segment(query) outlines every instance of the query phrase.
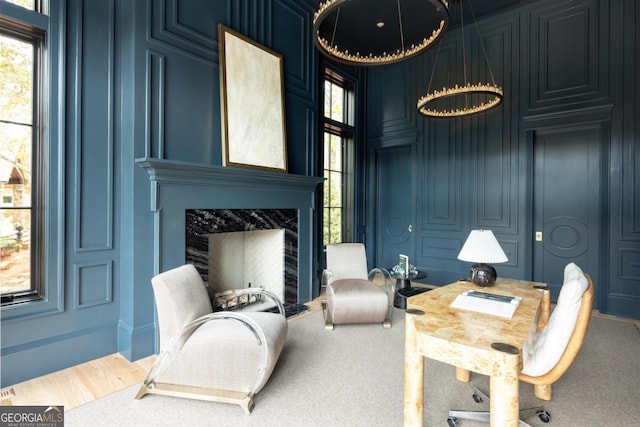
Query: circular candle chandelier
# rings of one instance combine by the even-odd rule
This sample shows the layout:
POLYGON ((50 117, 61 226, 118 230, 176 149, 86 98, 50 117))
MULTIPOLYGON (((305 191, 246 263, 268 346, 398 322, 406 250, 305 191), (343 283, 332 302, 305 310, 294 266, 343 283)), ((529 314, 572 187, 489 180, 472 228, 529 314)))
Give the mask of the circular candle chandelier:
POLYGON ((344 63, 367 66, 388 64, 404 60, 421 53, 435 43, 444 32, 448 21, 449 0, 327 0, 320 3, 317 11, 314 15, 313 26, 315 44, 322 53, 344 63))
MULTIPOLYGON (((439 45, 426 96, 422 96, 417 103, 418 113, 428 117, 455 117, 464 116, 486 111, 500 104, 503 98, 503 89, 496 85, 487 56, 485 48, 478 30, 478 36, 489 74, 492 82, 482 83, 468 83, 465 52, 464 22, 462 4, 460 4, 461 34, 462 40, 462 56, 464 83, 456 84, 451 87, 444 87, 440 90, 431 90, 431 86, 436 69, 438 55, 440 47, 439 45)), ((472 16, 476 20, 469 0, 467 0, 472 16)), ((461 3, 464 0, 453 0, 461 3)))

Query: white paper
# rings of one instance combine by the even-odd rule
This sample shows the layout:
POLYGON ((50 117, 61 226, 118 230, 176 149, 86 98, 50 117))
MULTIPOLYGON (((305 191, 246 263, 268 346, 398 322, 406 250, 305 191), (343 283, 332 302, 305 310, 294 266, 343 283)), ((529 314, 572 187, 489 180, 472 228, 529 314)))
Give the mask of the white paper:
POLYGON ((463 309, 497 316, 505 318, 512 318, 520 302, 521 298, 517 298, 511 303, 504 302, 488 299, 469 296, 465 294, 462 294, 457 296, 453 303, 451 305, 452 308, 463 309))

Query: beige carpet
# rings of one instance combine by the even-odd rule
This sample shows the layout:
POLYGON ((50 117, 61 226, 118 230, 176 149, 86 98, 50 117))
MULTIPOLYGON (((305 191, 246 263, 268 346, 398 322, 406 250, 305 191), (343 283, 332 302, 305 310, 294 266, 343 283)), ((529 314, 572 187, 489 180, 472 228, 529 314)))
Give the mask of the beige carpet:
MULTIPOLYGON (((285 349, 269 382, 255 398, 255 410, 248 417, 239 406, 151 395, 137 401, 133 399, 138 387, 131 387, 65 413, 65 426, 327 426, 403 426, 403 356, 404 312, 396 309, 392 330, 376 325, 337 326, 333 332, 324 331, 321 313, 317 312, 291 323, 285 349)), ((640 335, 632 324, 594 317, 588 331, 583 348, 572 368, 554 387, 554 400, 544 403, 552 416, 551 424, 544 424, 536 416, 525 421, 534 426, 565 427, 636 426, 640 424, 640 335)), ((426 359, 425 426, 445 426, 449 409, 486 409, 488 404, 476 404, 470 395, 474 385, 488 392, 488 378, 473 374, 471 384, 456 382, 453 367, 426 359)), ((536 405, 541 402, 534 396, 530 385, 522 384, 520 393, 522 405, 536 405)), ((474 421, 459 421, 459 427, 487 426, 474 421)))

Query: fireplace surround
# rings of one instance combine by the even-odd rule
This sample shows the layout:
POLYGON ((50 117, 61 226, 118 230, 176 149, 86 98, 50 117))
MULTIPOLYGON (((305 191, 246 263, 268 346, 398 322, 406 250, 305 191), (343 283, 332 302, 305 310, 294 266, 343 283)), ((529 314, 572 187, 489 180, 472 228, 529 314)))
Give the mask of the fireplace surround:
MULTIPOLYGON (((150 225, 153 229, 153 243, 154 250, 153 271, 148 272, 150 276, 191 261, 193 255, 187 255, 187 232, 185 223, 186 211, 231 210, 296 212, 296 219, 285 223, 284 229, 296 230, 297 235, 295 251, 297 257, 296 268, 290 267, 295 279, 290 279, 285 286, 285 302, 306 303, 319 295, 319 284, 315 275, 317 254, 314 243, 314 223, 316 196, 316 189, 323 179, 318 177, 207 165, 146 157, 138 159, 137 164, 148 173, 151 197, 150 210, 152 214, 150 225)), ((144 290, 143 299, 153 299, 150 286, 144 290)), ((201 268, 201 258, 193 258, 196 268, 201 268)), ((293 235, 293 231, 288 231, 285 236, 293 235)))
MULTIPOLYGON (((284 263, 283 267, 284 285, 283 303, 297 303, 298 283, 297 277, 298 267, 298 211, 294 209, 186 209, 185 214, 185 258, 186 262, 194 265, 202 277, 204 282, 210 287, 210 291, 219 292, 226 289, 217 289, 209 280, 210 253, 209 248, 210 234, 223 233, 265 230, 284 230, 284 263)), ((262 286, 259 282, 256 286, 262 286)))

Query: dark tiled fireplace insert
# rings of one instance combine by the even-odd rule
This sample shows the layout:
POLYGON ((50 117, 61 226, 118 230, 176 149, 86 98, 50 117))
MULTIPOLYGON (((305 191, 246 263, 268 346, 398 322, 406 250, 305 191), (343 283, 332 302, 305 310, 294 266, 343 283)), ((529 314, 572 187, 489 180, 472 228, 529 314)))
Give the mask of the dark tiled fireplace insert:
POLYGON ((211 234, 262 230, 284 230, 284 291, 282 297, 289 316, 307 308, 297 304, 298 281, 297 277, 298 263, 298 211, 294 209, 186 209, 185 214, 185 223, 186 231, 185 236, 186 262, 195 266, 208 286, 210 286, 209 258, 210 254, 209 239, 211 234))

